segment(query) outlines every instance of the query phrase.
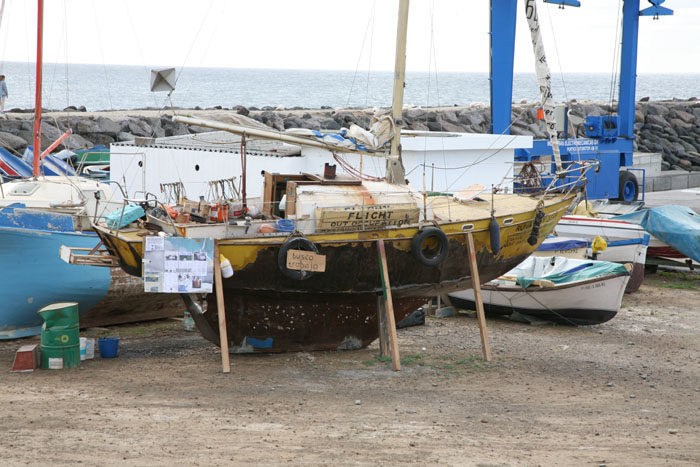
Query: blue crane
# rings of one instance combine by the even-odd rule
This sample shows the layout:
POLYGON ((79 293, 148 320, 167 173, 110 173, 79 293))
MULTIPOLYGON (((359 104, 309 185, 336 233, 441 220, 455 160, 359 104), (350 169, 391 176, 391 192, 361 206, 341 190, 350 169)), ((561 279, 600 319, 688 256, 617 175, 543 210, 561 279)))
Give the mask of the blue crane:
MULTIPOLYGON (((639 16, 651 16, 656 20, 659 16, 672 15, 673 11, 660 5, 666 0, 648 0, 651 6, 640 11, 640 0, 624 0, 622 24, 622 39, 619 77, 618 113, 604 116, 585 116, 586 138, 568 138, 566 134, 559 141, 563 166, 570 166, 581 161, 597 162, 597 169, 587 171, 587 195, 589 199, 616 199, 627 202, 638 200, 639 186, 636 176, 630 171, 619 169, 632 165, 635 112, 635 96, 639 21, 639 16)), ((509 134, 511 123, 514 55, 517 4, 520 0, 490 0, 490 72, 491 134, 509 134)), ((515 159, 522 162, 538 161, 544 156, 553 155, 549 140, 534 140, 532 149, 516 150, 515 159)), ((580 0, 544 0, 545 3, 557 4, 562 8, 567 6, 580 7, 580 0)), ((549 181, 556 173, 552 165, 549 181)), ((544 177, 542 181, 547 182, 549 177, 544 177)))

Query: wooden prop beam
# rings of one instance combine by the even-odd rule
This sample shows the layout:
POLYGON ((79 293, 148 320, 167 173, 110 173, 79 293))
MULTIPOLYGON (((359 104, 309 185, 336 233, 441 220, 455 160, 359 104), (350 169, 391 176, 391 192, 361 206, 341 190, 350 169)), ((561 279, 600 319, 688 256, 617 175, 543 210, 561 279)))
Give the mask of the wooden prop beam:
POLYGON ((230 366, 228 342, 225 305, 224 300, 219 248, 218 241, 215 240, 214 247, 214 269, 218 317, 221 355, 222 363, 222 369, 223 373, 230 373, 230 366))
POLYGON ((386 303, 383 295, 378 295, 377 300, 377 309, 379 329, 379 334, 380 356, 384 357, 390 355, 389 342, 389 333, 386 321, 386 303))
MULTIPOLYGON (((398 372, 401 368, 400 357, 398 345, 395 318, 386 258, 386 253, 383 239, 379 239, 377 243, 382 284, 384 296, 384 307, 380 307, 379 312, 385 314, 385 325, 389 339, 389 344, 392 360, 393 370, 398 372)), ((380 318, 380 349, 382 345, 381 342, 382 331, 381 326, 382 321, 380 318)))
POLYGON ((482 298, 477 264, 473 237, 471 232, 467 232, 466 236, 468 251, 470 268, 472 279, 472 285, 474 292, 475 302, 479 327, 481 337, 482 349, 485 361, 490 362, 492 358, 487 332, 482 298))

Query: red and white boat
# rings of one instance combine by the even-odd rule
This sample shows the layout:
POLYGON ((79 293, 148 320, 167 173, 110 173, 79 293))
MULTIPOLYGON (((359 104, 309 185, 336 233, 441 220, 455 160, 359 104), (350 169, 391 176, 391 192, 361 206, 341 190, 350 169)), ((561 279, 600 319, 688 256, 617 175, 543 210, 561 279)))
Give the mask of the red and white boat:
POLYGON ((613 219, 594 218, 578 215, 565 215, 555 227, 555 234, 568 237, 584 238, 592 242, 596 236, 602 237, 607 242, 607 248, 597 254, 596 260, 620 263, 633 263, 634 267, 629 281, 627 285, 626 292, 630 293, 635 291, 641 286, 644 276, 644 269, 648 248, 653 239, 655 246, 663 246, 669 248, 666 244, 652 237, 641 226, 627 222, 613 219))

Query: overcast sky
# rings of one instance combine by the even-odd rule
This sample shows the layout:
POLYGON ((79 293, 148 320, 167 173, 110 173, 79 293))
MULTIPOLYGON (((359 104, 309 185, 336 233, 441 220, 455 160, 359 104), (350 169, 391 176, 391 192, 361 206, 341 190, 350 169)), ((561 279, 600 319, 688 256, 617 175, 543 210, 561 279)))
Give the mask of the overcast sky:
MULTIPOLYGON (((392 70, 398 0, 196 0, 47 0, 45 17, 45 62, 60 62, 149 66, 305 69, 392 70)), ((488 0, 412 0, 408 33, 408 69, 438 71, 488 71, 488 0)), ((582 7, 561 9, 537 0, 549 62, 553 72, 610 72, 613 66, 618 8, 623 0, 581 0, 582 7)), ((669 0, 663 5, 675 10, 675 15, 654 20, 641 17, 638 72, 700 72, 700 0, 669 0)), ((6 0, 6 9, 0 30, 0 61, 35 61, 36 0, 6 0)), ((518 5, 518 33, 515 64, 517 71, 534 71, 533 56, 520 1, 518 5)))

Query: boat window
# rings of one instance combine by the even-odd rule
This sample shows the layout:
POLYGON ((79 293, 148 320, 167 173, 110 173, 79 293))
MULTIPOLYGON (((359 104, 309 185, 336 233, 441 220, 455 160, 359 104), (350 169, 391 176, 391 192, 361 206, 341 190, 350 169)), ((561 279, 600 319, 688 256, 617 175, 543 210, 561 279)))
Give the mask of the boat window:
POLYGON ((462 231, 469 231, 473 230, 474 226, 474 224, 464 224, 462 227, 462 231))
POLYGON ((513 223, 514 219, 514 218, 510 217, 512 218, 508 218, 504 219, 503 223, 504 227, 505 225, 509 225, 513 223))
POLYGON ((38 190, 40 184, 32 182, 27 183, 22 183, 12 189, 9 193, 11 195, 24 196, 28 196, 32 194, 38 190))

